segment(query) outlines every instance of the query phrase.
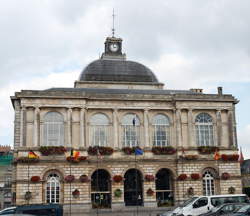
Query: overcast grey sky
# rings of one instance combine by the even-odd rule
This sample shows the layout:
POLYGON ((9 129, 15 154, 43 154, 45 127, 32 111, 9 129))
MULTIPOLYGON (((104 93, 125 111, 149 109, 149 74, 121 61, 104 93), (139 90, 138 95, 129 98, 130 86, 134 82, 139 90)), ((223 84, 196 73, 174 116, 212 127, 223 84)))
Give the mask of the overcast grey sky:
POLYGON ((43 89, 51 87, 71 87, 83 68, 91 61, 98 58, 103 51, 105 37, 111 36, 112 20, 112 11, 115 7, 116 17, 115 21, 116 35, 123 38, 123 50, 127 55, 128 59, 138 61, 150 67, 161 82, 165 83, 165 88, 178 89, 203 88, 205 93, 215 93, 217 86, 223 86, 225 93, 232 94, 241 101, 237 106, 238 142, 243 149, 246 158, 250 158, 250 117, 249 113, 250 101, 249 93, 250 87, 250 0, 156 0, 152 1, 138 0, 44 0, 0 0, 0 25, 1 29, 0 40, 0 98, 1 102, 0 111, 0 144, 13 144, 13 118, 14 114, 10 101, 9 96, 22 89, 43 89))

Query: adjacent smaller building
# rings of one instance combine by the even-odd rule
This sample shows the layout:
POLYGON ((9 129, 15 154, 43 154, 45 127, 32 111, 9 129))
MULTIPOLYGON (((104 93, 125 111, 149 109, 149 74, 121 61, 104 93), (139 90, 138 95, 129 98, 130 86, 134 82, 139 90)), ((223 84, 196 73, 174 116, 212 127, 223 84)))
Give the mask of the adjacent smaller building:
POLYGON ((12 179, 12 166, 13 154, 11 150, 10 146, 0 146, 0 209, 2 209, 8 207, 12 205, 12 194, 11 189, 12 183, 11 185, 12 179))
POLYGON ((248 160, 244 160, 241 166, 242 179, 243 193, 247 194, 250 198, 250 159, 246 159, 248 160))

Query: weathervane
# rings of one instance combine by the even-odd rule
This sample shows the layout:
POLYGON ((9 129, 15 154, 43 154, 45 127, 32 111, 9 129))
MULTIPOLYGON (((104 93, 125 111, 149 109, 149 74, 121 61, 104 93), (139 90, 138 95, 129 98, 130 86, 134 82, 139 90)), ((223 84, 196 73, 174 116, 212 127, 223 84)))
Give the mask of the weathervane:
POLYGON ((115 33, 114 23, 115 19, 114 8, 113 11, 113 15, 112 13, 113 22, 112 35, 113 38, 115 33))

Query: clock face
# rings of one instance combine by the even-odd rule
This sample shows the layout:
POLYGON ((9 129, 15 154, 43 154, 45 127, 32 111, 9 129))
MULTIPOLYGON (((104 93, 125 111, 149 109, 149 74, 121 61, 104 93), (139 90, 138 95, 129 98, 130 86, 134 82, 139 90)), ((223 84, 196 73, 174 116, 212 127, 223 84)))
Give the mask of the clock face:
POLYGON ((113 52, 117 52, 119 48, 119 45, 116 43, 111 43, 109 46, 110 51, 113 52))

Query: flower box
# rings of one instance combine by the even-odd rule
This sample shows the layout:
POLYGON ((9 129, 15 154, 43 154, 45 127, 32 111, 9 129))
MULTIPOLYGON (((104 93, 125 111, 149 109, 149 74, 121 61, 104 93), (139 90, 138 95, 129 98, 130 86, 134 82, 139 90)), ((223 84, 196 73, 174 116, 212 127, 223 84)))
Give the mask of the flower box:
POLYGON ((116 189, 114 192, 114 196, 118 198, 121 197, 122 193, 121 189, 116 189))
POLYGON ((130 155, 134 154, 136 149, 143 150, 138 146, 134 147, 126 147, 122 148, 122 150, 126 155, 130 155))
POLYGON ((156 180, 155 179, 154 175, 148 174, 145 175, 145 180, 149 182, 156 180))
POLYGON ((38 158, 34 158, 24 157, 20 157, 16 159, 16 162, 23 163, 36 163, 40 161, 40 159, 38 158))
POLYGON ((154 195, 154 191, 150 188, 149 188, 146 193, 147 193, 148 196, 153 196, 154 195))
POLYGON ((187 175, 185 174, 180 174, 177 179, 177 180, 182 181, 186 180, 187 179, 187 175))
POLYGON ((113 181, 117 183, 121 182, 123 179, 124 178, 120 175, 117 175, 113 176, 113 181))
POLYGON ((202 146, 198 147, 198 149, 199 153, 204 154, 209 154, 214 153, 214 152, 219 150, 219 148, 214 146, 202 146))
POLYGON ((84 161, 88 158, 84 156, 81 156, 77 158, 76 158, 72 156, 69 156, 65 159, 69 162, 74 163, 79 163, 79 162, 84 161))
POLYGON ((221 179, 224 180, 228 180, 230 178, 230 174, 226 172, 224 172, 223 174, 222 172, 221 179))
POLYGON ((72 183, 75 179, 74 175, 68 175, 64 178, 65 182, 70 183, 72 183))
POLYGON ((165 147, 154 147, 152 148, 152 152, 156 155, 171 155, 176 153, 176 149, 171 146, 167 146, 165 147))
POLYGON ((198 159, 198 155, 184 155, 179 157, 182 159, 187 160, 197 160, 198 159))
POLYGON ((196 180, 200 179, 200 174, 198 173, 193 173, 190 175, 191 179, 196 180))
POLYGON ((87 175, 81 175, 79 178, 80 182, 84 183, 89 182, 89 179, 87 175))
POLYGON ((30 179, 31 182, 39 182, 41 180, 40 177, 41 176, 32 176, 30 179))
POLYGON ((114 151, 113 148, 109 147, 96 146, 92 147, 90 146, 88 149, 88 154, 91 155, 98 155, 98 150, 99 152, 99 154, 102 155, 112 155, 114 151))
POLYGON ((78 196, 79 198, 80 193, 81 192, 77 189, 75 189, 72 193, 73 197, 77 198, 78 196))
POLYGON ((62 155, 67 151, 65 147, 63 146, 41 146, 39 149, 39 150, 43 156, 56 155, 62 155))
POLYGON ((239 155, 237 154, 222 154, 221 156, 221 160, 226 161, 238 161, 239 157, 239 155))

